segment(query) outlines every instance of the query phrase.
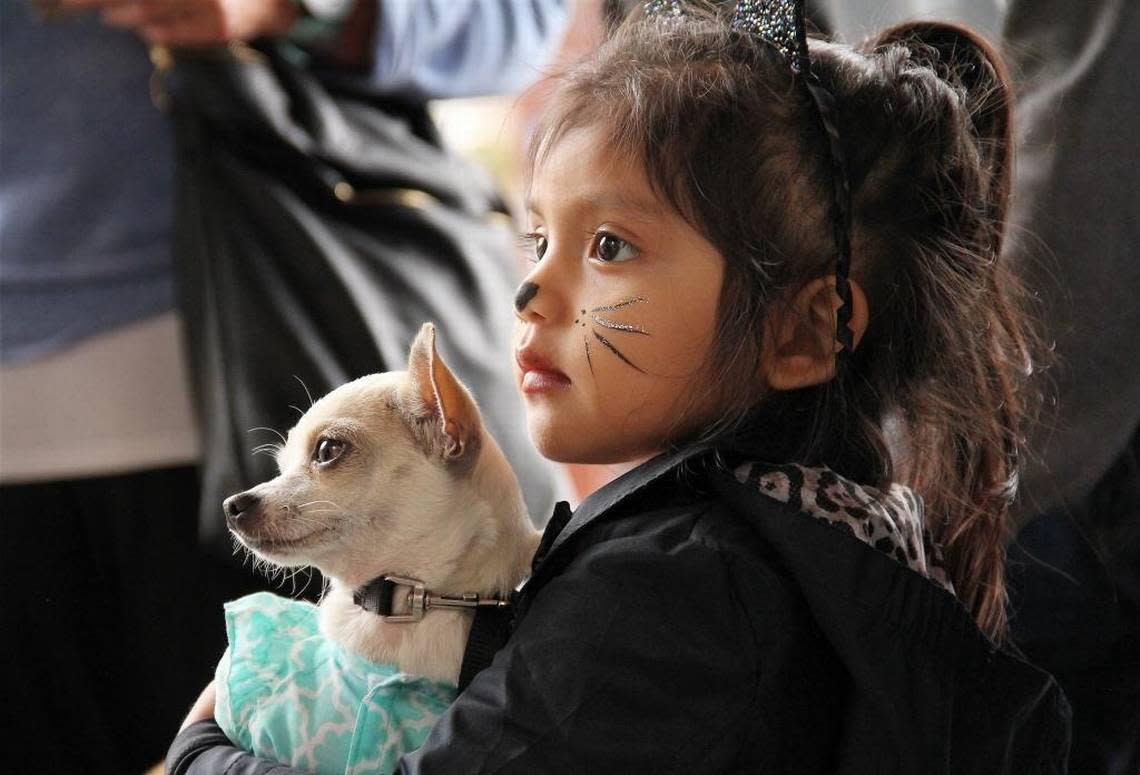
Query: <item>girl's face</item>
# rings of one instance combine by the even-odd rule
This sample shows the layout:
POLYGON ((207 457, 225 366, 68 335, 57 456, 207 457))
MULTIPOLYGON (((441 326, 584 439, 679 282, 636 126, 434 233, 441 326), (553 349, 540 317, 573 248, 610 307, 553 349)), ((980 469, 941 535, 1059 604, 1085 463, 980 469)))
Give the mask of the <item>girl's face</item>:
POLYGON ((610 463, 630 461, 656 453, 678 436, 708 420, 713 407, 704 371, 711 347, 725 262, 718 251, 655 195, 638 161, 612 153, 598 127, 574 129, 551 147, 534 174, 528 201, 528 253, 535 263, 516 297, 516 379, 524 399, 530 435, 543 456, 563 462, 610 463))

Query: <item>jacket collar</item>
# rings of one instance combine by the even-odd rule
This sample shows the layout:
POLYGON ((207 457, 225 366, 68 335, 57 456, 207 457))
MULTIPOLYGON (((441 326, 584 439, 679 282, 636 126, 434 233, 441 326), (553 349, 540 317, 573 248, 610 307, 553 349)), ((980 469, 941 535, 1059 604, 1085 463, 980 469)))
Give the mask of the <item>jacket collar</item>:
MULTIPOLYGON (((544 558, 555 551, 574 534, 612 509, 626 499, 657 481, 686 462, 713 448, 711 443, 689 445, 664 452, 629 471, 596 491, 585 499, 568 519, 563 518, 552 523, 550 527, 557 532, 547 550, 542 553, 544 558), (557 522, 565 522, 560 529, 557 522)), ((555 514, 565 514, 565 508, 561 503, 555 514)))

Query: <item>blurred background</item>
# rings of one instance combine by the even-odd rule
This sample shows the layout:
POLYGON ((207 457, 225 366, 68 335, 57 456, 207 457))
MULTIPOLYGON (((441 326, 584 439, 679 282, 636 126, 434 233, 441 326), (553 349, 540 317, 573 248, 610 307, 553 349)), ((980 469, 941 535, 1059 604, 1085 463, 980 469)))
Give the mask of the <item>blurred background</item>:
MULTIPOLYGON (((552 466, 538 458, 526 438, 509 371, 512 292, 527 268, 514 236, 520 230, 522 162, 528 136, 552 86, 545 78, 592 49, 633 0, 0 0, 0 523, 3 533, 5 673, 10 695, 24 703, 9 728, 40 764, 0 761, 0 771, 139 772, 156 763, 224 646, 220 602, 269 584, 229 555, 220 499, 264 477, 273 463, 253 448, 294 422, 289 404, 306 400, 295 376, 319 393, 379 362, 395 369, 421 320, 442 322, 448 358, 475 392, 525 484, 534 521, 541 526, 557 498, 575 503, 624 470, 624 466, 552 466), (384 325, 342 312, 353 304, 345 289, 302 280, 304 268, 286 267, 299 308, 327 291, 336 302, 328 314, 226 326, 224 315, 254 301, 211 285, 206 266, 256 288, 259 270, 292 250, 316 261, 356 251, 383 267, 373 279, 384 325), (232 83, 197 77, 214 64, 173 65, 169 51, 210 45, 240 58, 226 41, 257 39, 286 51, 273 65, 312 111, 274 112, 274 100, 251 101, 232 83), (389 155, 346 154, 319 119, 322 94, 372 112, 389 155), (242 390, 220 385, 215 361, 229 346, 254 360, 280 348, 275 389, 242 372, 242 390), (256 134, 279 121, 295 133, 264 132, 296 166, 264 162, 264 142, 242 144, 238 125, 256 134), (380 179, 397 195, 402 215, 356 196, 380 179), (222 244, 265 260, 215 266, 222 244), (263 395, 257 408, 236 398, 246 389, 263 395), (60 728, 72 730, 69 747, 58 744, 60 728)), ((851 43, 895 22, 920 17, 963 22, 984 31, 1006 57, 1017 94, 1018 167, 1005 259, 1019 263, 1060 361, 1050 374, 1049 405, 1035 434, 1010 547, 1009 579, 1017 640, 1026 655, 1056 675, 1075 706, 1072 773, 1140 773, 1140 466, 1137 455, 1140 414, 1140 264, 1133 255, 1140 240, 1140 161, 1133 126, 1140 109, 1130 65, 1140 42, 1140 3, 1124 0, 819 0, 807 4, 819 28, 851 43)))

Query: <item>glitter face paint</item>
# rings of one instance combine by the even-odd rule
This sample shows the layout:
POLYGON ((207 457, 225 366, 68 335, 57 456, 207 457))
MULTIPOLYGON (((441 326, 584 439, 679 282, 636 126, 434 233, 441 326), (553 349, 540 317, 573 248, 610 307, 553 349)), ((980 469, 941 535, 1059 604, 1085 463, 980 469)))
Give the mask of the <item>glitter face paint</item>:
MULTIPOLYGON (((590 310, 592 322, 602 327, 621 332, 649 336, 649 332, 637 325, 609 320, 601 317, 595 313, 604 312, 611 312, 624 310, 635 304, 647 302, 643 297, 635 297, 610 305, 595 307, 590 310)), ((596 331, 592 331, 594 338, 621 361, 641 373, 645 373, 644 369, 638 366, 623 353, 607 338, 596 331)), ((584 337, 584 342, 587 358, 593 374, 591 351, 589 339, 584 337)))
POLYGON ((528 429, 540 452, 557 461, 591 463, 629 462, 656 453, 715 412, 705 370, 714 334, 725 261, 716 249, 656 196, 639 164, 627 154, 611 153, 601 129, 590 127, 568 131, 539 161, 528 191, 527 242, 533 246, 533 266, 525 281, 542 289, 537 293, 524 285, 516 299, 516 375, 526 410, 528 429))

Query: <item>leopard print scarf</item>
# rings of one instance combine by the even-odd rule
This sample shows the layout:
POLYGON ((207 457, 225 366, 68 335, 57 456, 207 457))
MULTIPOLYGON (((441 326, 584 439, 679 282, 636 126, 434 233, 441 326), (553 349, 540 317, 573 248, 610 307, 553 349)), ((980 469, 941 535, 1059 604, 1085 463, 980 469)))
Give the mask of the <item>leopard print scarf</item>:
POLYGON ((846 532, 953 593, 953 587, 946 573, 940 549, 924 526, 924 512, 922 499, 906 486, 893 483, 885 493, 873 487, 857 484, 824 467, 807 467, 794 464, 781 465, 753 462, 740 465, 733 472, 738 481, 777 501, 788 504, 808 516, 820 520, 846 532))

